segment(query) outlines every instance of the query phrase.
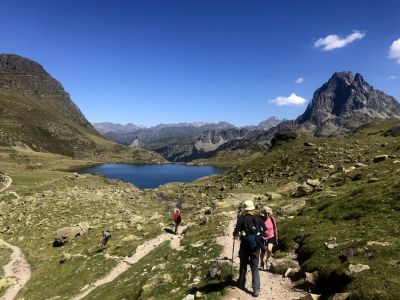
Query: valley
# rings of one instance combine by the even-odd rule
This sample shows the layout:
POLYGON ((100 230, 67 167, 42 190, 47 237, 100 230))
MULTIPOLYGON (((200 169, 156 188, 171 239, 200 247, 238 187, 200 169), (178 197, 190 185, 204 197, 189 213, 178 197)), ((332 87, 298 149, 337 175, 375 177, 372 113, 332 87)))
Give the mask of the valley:
MULTIPOLYGON (((70 170, 102 163, 168 164, 168 156, 139 148, 115 144, 98 134, 56 82, 37 64, 25 59, 8 55, 0 59, 3 72, 11 65, 10 75, 0 82, 1 105, 0 140, 0 239, 21 250, 31 273, 30 279, 25 282, 0 270, 0 297, 10 299, 223 299, 231 294, 240 295, 233 280, 237 278, 237 265, 232 269, 232 258, 223 253, 231 249, 219 242, 232 230, 232 218, 246 200, 253 201, 258 212, 265 205, 271 206, 279 223, 279 243, 275 250, 267 282, 262 283, 262 299, 277 299, 268 292, 274 287, 282 291, 280 300, 290 295, 312 299, 394 299, 398 296, 399 275, 400 165, 399 104, 393 98, 373 89, 360 76, 345 72, 335 73, 329 81, 318 90, 305 113, 296 120, 282 122, 267 130, 242 130, 243 134, 238 138, 227 129, 202 132, 204 156, 185 156, 190 163, 229 167, 225 173, 201 178, 190 183, 173 182, 151 189, 142 189, 121 180, 111 180, 99 175, 79 174, 70 170), (172 234, 171 212, 178 206, 184 217, 179 237, 172 234), (45 78, 50 87, 41 85, 41 81, 19 80, 15 70, 23 74, 27 71, 45 78), (105 248, 100 242, 104 230, 110 230, 113 236, 105 248), (19 284, 21 288, 15 298, 6 294, 19 284), (216 260, 218 266, 215 277, 210 275, 210 268, 216 260), (38 94, 32 93, 32 84, 38 87, 38 94), (352 91, 343 96, 338 90, 352 91)), ((3 242, 0 246, 0 265, 5 266, 10 262, 12 249, 3 242)))

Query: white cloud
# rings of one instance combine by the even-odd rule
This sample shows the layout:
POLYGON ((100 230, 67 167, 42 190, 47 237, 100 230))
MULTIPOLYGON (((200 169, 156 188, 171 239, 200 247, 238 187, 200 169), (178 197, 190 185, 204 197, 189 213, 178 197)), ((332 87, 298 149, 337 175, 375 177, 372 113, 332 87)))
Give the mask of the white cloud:
POLYGON ((279 106, 290 106, 288 105, 300 106, 304 105, 304 104, 307 100, 303 98, 298 96, 294 93, 293 93, 288 97, 284 97, 280 96, 274 99, 269 101, 270 103, 274 103, 279 106))
POLYGON ((396 78, 396 76, 392 75, 387 78, 390 80, 395 80, 396 78))
POLYGON ((324 51, 328 51, 344 47, 353 42, 361 39, 367 34, 359 31, 354 31, 352 34, 348 35, 344 38, 334 34, 326 36, 325 38, 321 38, 317 40, 314 44, 314 47, 319 48, 323 48, 324 51))
POLYGON ((296 84, 300 84, 304 82, 304 78, 303 77, 299 77, 295 82, 296 84))
POLYGON ((399 39, 393 42, 390 48, 389 55, 390 58, 396 59, 399 64, 400 62, 400 37, 399 39))

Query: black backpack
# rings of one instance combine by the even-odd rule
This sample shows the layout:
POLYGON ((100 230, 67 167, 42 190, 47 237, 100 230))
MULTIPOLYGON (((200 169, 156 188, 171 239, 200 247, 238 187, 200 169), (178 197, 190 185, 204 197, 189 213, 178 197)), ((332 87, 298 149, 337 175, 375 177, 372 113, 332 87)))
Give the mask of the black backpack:
POLYGON ((263 229, 261 225, 260 227, 260 222, 257 222, 257 221, 256 217, 252 216, 251 217, 251 222, 249 222, 250 217, 244 216, 244 230, 243 230, 245 233, 244 237, 242 234, 242 240, 241 240, 246 250, 251 253, 255 252, 261 249, 264 253, 266 249, 265 244, 263 237, 263 229))

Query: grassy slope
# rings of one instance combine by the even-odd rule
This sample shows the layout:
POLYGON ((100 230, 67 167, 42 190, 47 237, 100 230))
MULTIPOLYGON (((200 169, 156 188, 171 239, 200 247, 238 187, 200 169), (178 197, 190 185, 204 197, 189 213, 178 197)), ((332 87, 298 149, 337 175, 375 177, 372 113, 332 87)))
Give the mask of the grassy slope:
POLYGON ((165 160, 158 154, 139 149, 130 149, 114 143, 104 138, 93 129, 84 127, 73 121, 61 113, 47 100, 32 96, 23 96, 15 92, 0 92, 0 146, 25 145, 37 151, 42 151, 75 157, 83 157, 95 159, 112 159, 116 157, 120 159, 131 159, 139 161, 165 162, 165 160))
MULTIPOLYGON (((14 190, 24 197, 17 202, 12 195, 1 196, 0 202, 5 213, 0 219, 0 228, 11 225, 13 233, 1 234, 3 238, 21 247, 33 267, 33 277, 21 295, 30 299, 49 298, 59 296, 63 299, 69 298, 87 284, 106 273, 115 264, 95 252, 101 231, 120 221, 126 223, 127 229, 114 230, 109 252, 120 256, 130 254, 138 244, 158 234, 169 221, 170 208, 178 202, 184 213, 184 222, 195 222, 183 239, 184 251, 173 252, 165 245, 150 254, 115 281, 94 291, 87 299, 106 296, 111 299, 132 298, 150 298, 161 299, 168 293, 168 299, 182 299, 184 295, 200 290, 213 300, 222 294, 229 267, 225 264, 222 276, 213 282, 205 278, 211 261, 219 256, 220 248, 212 242, 212 237, 219 235, 225 230, 226 222, 223 212, 237 208, 237 202, 224 200, 231 193, 249 192, 260 195, 255 201, 257 205, 271 205, 278 214, 281 240, 277 255, 284 256, 285 251, 291 252, 297 248, 303 271, 320 270, 320 292, 328 293, 348 290, 358 299, 394 298, 398 290, 396 286, 399 282, 398 268, 399 238, 399 194, 398 165, 393 163, 394 159, 376 164, 370 164, 372 158, 379 154, 398 154, 400 138, 382 137, 382 132, 399 122, 385 122, 363 128, 353 136, 330 139, 317 139, 301 135, 297 140, 274 147, 271 151, 251 152, 251 156, 243 159, 236 157, 237 166, 223 176, 212 177, 189 184, 171 184, 152 191, 132 191, 129 185, 92 176, 73 179, 67 173, 50 171, 58 166, 77 164, 66 159, 50 162, 44 158, 10 150, 8 159, 1 164, 15 180, 14 190), (275 191, 289 182, 296 181, 303 175, 321 179, 325 189, 303 198, 292 198, 290 192, 282 193, 282 199, 266 201, 265 193, 275 191), (79 221, 87 221, 95 227, 88 235, 76 238, 75 242, 60 248, 51 247, 54 229, 73 224, 79 221), (353 275, 348 285, 337 284, 337 278, 347 280, 345 273, 349 263, 342 263, 338 257, 344 248, 352 248, 355 254, 352 263, 367 263, 372 269, 353 275), (142 231, 125 220, 121 210, 151 217, 156 210, 161 217, 143 225, 142 231), (159 274, 172 274, 173 282, 156 286, 147 293, 143 293, 141 286, 159 274), (348 168, 358 162, 366 163, 369 167, 357 169, 348 173, 336 173, 322 164, 348 168), (121 243, 123 236, 145 232, 137 242, 121 243), (81 254, 63 264, 58 263, 63 252, 81 254), (333 250, 326 249, 325 242, 335 236, 339 246, 333 250), (303 201, 305 208, 289 211, 280 209, 303 201), (367 241, 390 242, 389 246, 368 246, 367 241), (40 160, 43 170, 27 170, 27 164, 35 165, 40 160), (164 270, 153 268, 154 264, 163 264, 164 270), (351 180, 357 173, 361 173, 359 181, 351 180), (303 146, 305 141, 315 143, 312 147, 303 146), (55 195, 49 196, 42 191, 52 190, 55 195), (367 183, 373 177, 378 177, 379 181, 367 183), (210 215, 204 213, 205 207, 209 207, 210 215), (197 276, 201 282, 192 283, 197 276), (111 202, 111 213, 106 213, 111 202), (191 245, 201 242, 198 248, 191 245)), ((225 157, 235 157, 234 152, 225 157)))
POLYGON ((353 135, 330 139, 316 139, 301 135, 298 140, 283 144, 274 148, 262 158, 256 159, 236 169, 222 180, 228 185, 240 181, 244 186, 243 190, 262 192, 275 190, 288 182, 297 181, 300 176, 307 175, 312 178, 318 178, 323 181, 324 190, 302 198, 292 198, 288 192, 282 199, 267 203, 279 210, 286 205, 293 205, 305 200, 306 206, 302 209, 291 213, 295 218, 287 218, 289 214, 284 211, 278 217, 281 221, 281 250, 294 251, 296 247, 303 271, 311 272, 318 270, 320 275, 318 292, 326 294, 343 291, 350 291, 354 297, 361 299, 395 299, 398 295, 398 286, 400 282, 398 253, 400 249, 399 229, 400 225, 400 165, 393 163, 395 159, 379 163, 371 163, 372 158, 377 155, 384 154, 399 156, 399 137, 385 137, 381 134, 392 126, 397 125, 399 121, 389 121, 363 127, 353 135), (351 264, 368 264, 372 269, 347 277, 346 272, 350 262, 340 262, 341 251, 349 247, 355 252, 351 264), (322 166, 332 164, 349 168, 358 162, 368 164, 368 167, 357 169, 348 173, 335 172, 322 166), (334 236, 339 247, 329 251, 325 245, 334 236), (368 241, 389 242, 388 246, 376 245, 367 245, 368 241), (317 144, 312 147, 303 146, 305 141, 317 144), (360 174, 361 180, 353 180, 356 174, 360 174), (376 178, 380 181, 368 183, 371 178, 376 178))

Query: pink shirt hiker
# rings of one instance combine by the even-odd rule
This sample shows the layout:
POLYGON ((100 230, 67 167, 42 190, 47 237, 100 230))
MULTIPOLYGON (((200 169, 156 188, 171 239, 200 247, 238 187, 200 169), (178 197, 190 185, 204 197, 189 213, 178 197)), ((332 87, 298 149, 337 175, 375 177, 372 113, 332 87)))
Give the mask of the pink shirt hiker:
POLYGON ((265 220, 265 225, 267 229, 266 234, 265 232, 264 236, 266 239, 270 239, 270 238, 274 237, 274 228, 273 223, 271 219, 271 217, 270 217, 265 220))

